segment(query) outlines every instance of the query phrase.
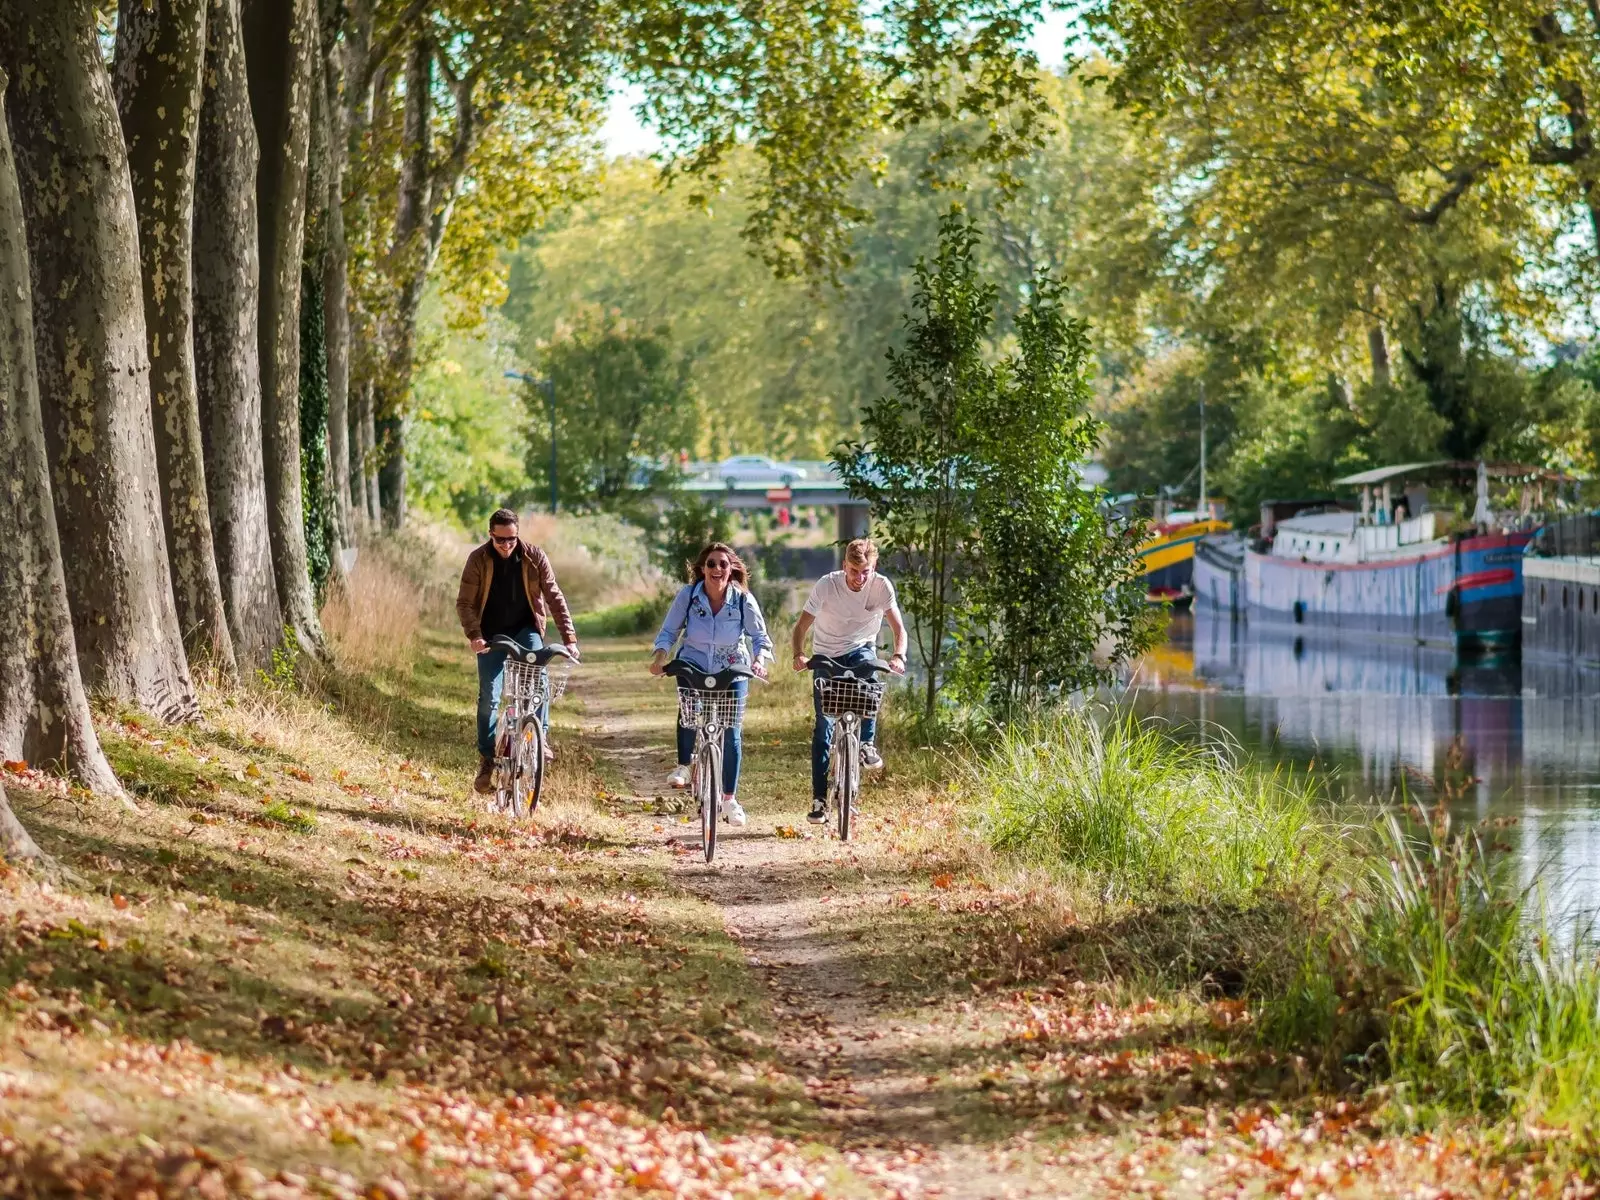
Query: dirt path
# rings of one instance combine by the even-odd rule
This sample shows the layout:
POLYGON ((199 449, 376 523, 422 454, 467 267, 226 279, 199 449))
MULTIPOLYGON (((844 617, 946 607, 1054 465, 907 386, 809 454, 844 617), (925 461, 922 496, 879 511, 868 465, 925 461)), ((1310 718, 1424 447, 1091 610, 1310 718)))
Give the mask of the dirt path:
POLYGON ((650 846, 671 855, 674 873, 686 889, 721 909, 726 929, 763 980, 782 1028, 780 1050, 788 1066, 806 1082, 807 1094, 838 1130, 838 1144, 858 1167, 902 1194, 963 1198, 1065 1195, 1067 1179, 1020 1179, 1009 1156, 973 1143, 932 1086, 925 1060, 944 1052, 940 1031, 882 1003, 860 949, 826 919, 843 881, 871 885, 872 849, 839 842, 830 827, 807 827, 798 790, 788 812, 746 799, 750 823, 739 831, 723 825, 714 864, 703 862, 697 825, 660 812, 682 800, 665 792, 663 780, 672 765, 668 728, 644 688, 592 676, 573 689, 584 704, 594 751, 624 783, 619 805, 640 850, 650 846))

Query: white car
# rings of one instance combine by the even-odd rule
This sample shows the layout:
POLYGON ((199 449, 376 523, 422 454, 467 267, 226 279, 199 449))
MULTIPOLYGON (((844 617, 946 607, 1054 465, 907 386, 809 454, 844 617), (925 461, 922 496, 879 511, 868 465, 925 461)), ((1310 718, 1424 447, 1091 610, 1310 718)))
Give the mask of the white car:
POLYGON ((779 462, 769 457, 760 455, 736 455, 714 465, 709 472, 711 477, 724 484, 732 483, 738 485, 766 484, 779 485, 806 478, 807 470, 794 464, 779 462))

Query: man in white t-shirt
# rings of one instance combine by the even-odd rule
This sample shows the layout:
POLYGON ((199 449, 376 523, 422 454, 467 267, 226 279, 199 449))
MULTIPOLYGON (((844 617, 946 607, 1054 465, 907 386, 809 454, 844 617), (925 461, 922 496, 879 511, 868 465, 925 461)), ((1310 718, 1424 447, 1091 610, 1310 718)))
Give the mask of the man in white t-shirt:
MULTIPOLYGON (((879 550, 869 538, 852 540, 846 547, 843 569, 818 579, 793 630, 792 645, 795 671, 805 671, 807 658, 802 649, 807 632, 813 632, 812 652, 851 666, 875 658, 875 646, 883 621, 887 619, 894 638, 894 652, 888 664, 896 675, 906 672, 906 630, 891 581, 875 572, 879 550)), ((815 721, 812 743, 812 807, 807 819, 816 824, 827 820, 826 799, 832 720, 823 715, 819 693, 813 691, 815 721)), ((861 726, 863 766, 869 770, 880 769, 883 761, 875 745, 876 721, 864 720, 861 726)))

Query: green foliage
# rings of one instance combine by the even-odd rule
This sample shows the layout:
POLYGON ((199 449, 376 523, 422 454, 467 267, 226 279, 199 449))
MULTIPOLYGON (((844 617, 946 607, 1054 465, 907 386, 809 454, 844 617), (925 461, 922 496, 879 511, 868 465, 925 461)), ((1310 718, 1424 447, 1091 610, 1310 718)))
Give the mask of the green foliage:
POLYGON ((667 493, 665 507, 652 532, 652 559, 667 578, 680 584, 688 580, 693 561, 707 544, 720 541, 731 544, 734 526, 732 513, 715 500, 684 493, 667 493))
POLYGON ((656 631, 663 619, 675 589, 663 589, 660 593, 603 609, 575 615, 578 635, 583 638, 618 637, 633 636, 656 631))
POLYGON ((274 690, 294 690, 298 681, 298 667, 302 652, 297 633, 292 627, 285 625, 281 642, 271 649, 269 665, 264 668, 258 668, 258 678, 263 685, 274 690))
POLYGON ((408 500, 419 509, 476 531, 482 529, 489 514, 501 506, 522 507, 540 494, 526 473, 527 421, 517 385, 502 375, 512 362, 505 340, 509 335, 502 322, 492 319, 473 334, 446 329, 441 303, 431 296, 423 308, 424 362, 416 377, 408 429, 408 500))
POLYGON ((1141 601, 1133 530, 1109 529, 1095 492, 1081 489, 1080 465, 1097 445, 1098 427, 1089 415, 1087 326, 1065 315, 1062 285, 1045 274, 1034 277, 1015 323, 1016 351, 995 365, 987 361, 997 290, 979 268, 977 224, 957 207, 941 223, 937 255, 917 264, 914 311, 906 318, 905 347, 888 352, 891 389, 863 414, 864 440, 843 447, 834 458, 851 493, 868 500, 885 557, 902 565, 898 586, 926 677, 923 716, 932 719, 941 686, 954 681, 959 699, 988 701, 996 710, 1102 679, 1108 667, 1148 644, 1155 631, 1141 601), (1096 663, 1095 650, 1103 640, 1113 647, 1107 663, 1096 663))
POLYGON ((303 519, 308 569, 316 601, 320 608, 332 569, 332 553, 336 540, 331 486, 329 479, 327 445, 328 389, 323 282, 320 274, 308 263, 301 272, 299 399, 300 449, 303 519))
POLYGON ((1180 742, 1159 726, 1126 712, 1056 708, 1005 729, 993 751, 972 766, 971 788, 981 800, 980 827, 986 840, 997 849, 1069 877, 1108 900, 1120 902, 1251 902, 1270 889, 1314 878, 1335 848, 1331 835, 1316 813, 1317 792, 1310 783, 1237 765, 1222 747, 1180 742))
POLYGON ((1081 467, 1099 445, 1099 426, 1089 415, 1087 322, 1066 316, 1062 285, 1043 275, 1036 279, 1015 325, 1016 351, 997 364, 988 383, 971 397, 971 462, 973 509, 981 567, 965 581, 966 620, 955 681, 971 700, 984 699, 996 710, 1109 681, 1112 672, 1153 644, 1162 627, 1155 610, 1148 608, 1137 547, 1143 531, 1139 525, 1112 526, 1102 510, 1103 493, 1083 485, 1081 467))
POLYGON ((963 212, 954 206, 941 224, 936 256, 917 261, 912 312, 905 317, 905 346, 888 351, 890 390, 863 411, 863 441, 844 445, 834 456, 839 472, 852 494, 869 501, 875 534, 886 559, 904 564, 898 582, 899 602, 912 619, 914 641, 925 673, 924 718, 932 719, 945 672, 949 636, 961 622, 960 574, 973 575, 978 533, 972 498, 973 408, 993 381, 984 357, 996 296, 996 286, 981 277, 975 256, 980 234, 963 212))
MULTIPOLYGON (((663 467, 643 468, 642 462, 662 463, 695 443, 698 416, 687 356, 676 350, 666 327, 643 331, 613 312, 584 311, 539 351, 540 366, 553 386, 560 494, 563 504, 613 506, 652 487, 663 467)), ((524 388, 528 426, 528 475, 549 487, 550 432, 548 401, 542 388, 524 388)))

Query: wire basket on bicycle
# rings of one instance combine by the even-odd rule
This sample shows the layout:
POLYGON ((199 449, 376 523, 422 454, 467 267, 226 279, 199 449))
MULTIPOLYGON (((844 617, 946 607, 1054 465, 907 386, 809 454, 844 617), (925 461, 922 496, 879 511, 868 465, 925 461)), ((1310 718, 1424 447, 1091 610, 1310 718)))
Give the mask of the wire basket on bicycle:
POLYGON ((553 659, 551 665, 542 665, 533 661, 508 658, 504 668, 503 700, 515 701, 525 711, 541 707, 548 701, 559 699, 564 692, 570 668, 570 660, 563 658, 553 659), (563 663, 563 668, 552 669, 556 662, 563 663))
POLYGON ((692 729, 713 725, 723 729, 737 728, 742 722, 746 698, 744 694, 731 690, 686 687, 681 677, 679 681, 679 723, 683 728, 692 729))
POLYGON ((881 682, 844 676, 830 676, 818 673, 814 685, 818 693, 823 716, 838 717, 853 713, 863 721, 875 718, 881 706, 886 686, 881 682))

